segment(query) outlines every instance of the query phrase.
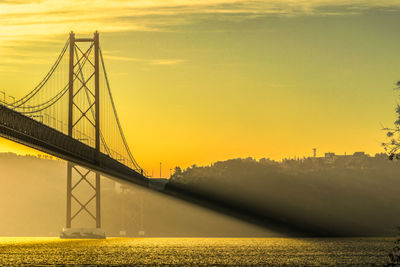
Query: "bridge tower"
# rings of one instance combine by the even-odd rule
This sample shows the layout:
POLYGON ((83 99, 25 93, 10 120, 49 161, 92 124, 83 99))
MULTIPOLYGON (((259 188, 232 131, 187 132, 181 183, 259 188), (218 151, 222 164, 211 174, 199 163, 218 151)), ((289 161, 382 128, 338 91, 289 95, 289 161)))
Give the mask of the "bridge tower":
MULTIPOLYGON (((94 136, 94 144, 88 143, 94 147, 96 152, 95 160, 95 164, 99 164, 100 158, 100 76, 99 66, 100 62, 99 53, 99 35, 97 30, 92 38, 76 38, 73 32, 70 33, 69 44, 69 76, 68 93, 69 97, 68 104, 68 136, 79 140, 78 129, 78 124, 86 120, 86 125, 93 128, 94 136), (78 96, 83 91, 85 91, 87 100, 85 107, 82 100, 77 100, 78 96), (82 69, 85 60, 90 69, 86 73, 85 78, 82 69), (86 43, 86 48, 79 47, 81 43, 86 43)), ((66 225, 61 234, 61 238, 105 238, 105 233, 101 228, 100 197, 100 173, 86 169, 68 161, 67 166, 67 200, 66 225), (77 216, 85 213, 95 221, 95 228, 72 228, 72 223, 77 216), (78 189, 86 183, 91 188, 93 195, 87 200, 82 199, 86 196, 79 195, 78 189), (78 206, 78 210, 73 211, 73 200, 78 206), (94 203, 94 213, 88 206, 94 203)), ((80 139, 82 142, 88 140, 80 139)))

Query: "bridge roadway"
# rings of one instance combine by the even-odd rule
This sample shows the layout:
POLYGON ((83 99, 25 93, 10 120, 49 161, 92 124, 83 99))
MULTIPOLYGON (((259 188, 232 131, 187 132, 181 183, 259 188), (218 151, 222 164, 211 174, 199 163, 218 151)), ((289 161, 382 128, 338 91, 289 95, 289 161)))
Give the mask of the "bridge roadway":
POLYGON ((139 173, 105 154, 101 153, 99 159, 97 159, 95 149, 67 135, 24 115, 6 107, 0 104, 0 136, 55 156, 99 172, 105 175, 118 178, 130 182, 147 187, 149 179, 143 176, 139 173))
POLYGON ((247 207, 238 204, 228 202, 223 199, 210 195, 206 192, 201 192, 182 187, 179 184, 169 183, 164 179, 150 179, 145 177, 139 173, 105 154, 100 153, 100 158, 96 157, 96 153, 95 149, 67 135, 22 114, 0 104, 0 136, 5 138, 74 163, 98 172, 112 179, 120 179, 149 189, 167 195, 241 219, 267 228, 271 230, 294 236, 319 236, 323 234, 328 237, 331 234, 325 232, 321 233, 304 225, 300 225, 295 222, 288 221, 275 215, 255 212, 247 207))

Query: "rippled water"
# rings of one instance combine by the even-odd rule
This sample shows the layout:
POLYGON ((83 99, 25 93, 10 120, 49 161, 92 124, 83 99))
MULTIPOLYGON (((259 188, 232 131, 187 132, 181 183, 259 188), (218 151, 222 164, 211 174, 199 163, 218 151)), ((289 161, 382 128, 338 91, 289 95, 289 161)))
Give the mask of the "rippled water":
POLYGON ((157 265, 164 264, 197 265, 299 265, 380 265, 387 263, 387 256, 393 245, 393 239, 374 238, 322 239, 256 238, 108 238, 104 240, 61 240, 57 238, 7 238, 0 238, 0 265, 91 264, 98 264, 117 265, 128 264, 157 265))

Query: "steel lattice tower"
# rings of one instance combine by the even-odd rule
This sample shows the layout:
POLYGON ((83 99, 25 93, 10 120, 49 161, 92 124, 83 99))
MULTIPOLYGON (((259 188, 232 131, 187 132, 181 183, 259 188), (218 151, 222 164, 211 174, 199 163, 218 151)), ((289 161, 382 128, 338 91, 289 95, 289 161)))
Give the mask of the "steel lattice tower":
MULTIPOLYGON (((68 135, 74 139, 74 130, 77 126, 78 122, 82 120, 87 120, 89 125, 94 128, 95 136, 95 163, 99 165, 100 157, 100 111, 99 80, 100 76, 99 65, 100 61, 99 54, 99 33, 96 31, 93 38, 75 38, 75 34, 71 31, 69 42, 69 86, 68 93, 69 97, 68 104, 68 135), (80 102, 76 100, 76 96, 82 90, 86 90, 92 95, 93 99, 88 108, 80 106, 80 102), (89 73, 89 77, 86 81, 83 77, 79 77, 80 69, 82 68, 81 63, 84 60, 89 62, 93 72, 89 73), (77 43, 88 43, 89 47, 84 53, 77 43), (94 88, 89 88, 88 83, 89 79, 94 79, 94 88), (94 53, 94 60, 90 61, 89 54, 94 53), (89 111, 93 113, 94 121, 88 115, 89 111), (80 85, 74 87, 74 81, 80 85)), ((101 228, 100 199, 100 174, 95 171, 95 185, 88 180, 88 175, 94 172, 90 170, 83 170, 73 163, 68 162, 67 167, 67 203, 66 228, 71 228, 73 219, 81 212, 85 212, 91 216, 96 222, 96 228, 101 228), (74 195, 74 190, 81 185, 83 181, 87 182, 94 192, 94 195, 87 201, 81 201, 77 195, 74 195), (78 211, 72 214, 72 200, 76 201, 80 207, 78 211), (86 207, 93 201, 95 201, 95 215, 86 207), (73 175, 77 175, 79 178, 77 182, 73 184, 73 175)))

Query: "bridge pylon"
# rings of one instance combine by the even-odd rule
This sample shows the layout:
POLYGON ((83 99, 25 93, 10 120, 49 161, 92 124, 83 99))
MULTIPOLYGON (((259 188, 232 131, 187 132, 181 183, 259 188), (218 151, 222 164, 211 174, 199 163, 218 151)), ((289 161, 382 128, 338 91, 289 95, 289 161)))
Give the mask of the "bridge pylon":
MULTIPOLYGON (((71 137, 87 143, 95 148, 95 164, 100 164, 100 78, 99 35, 97 30, 92 38, 76 38, 73 32, 70 33, 69 42, 69 53, 68 114, 68 135, 71 137), (80 139, 79 131, 82 127, 86 129, 90 127, 94 137, 93 145, 88 139, 80 139)), ((100 173, 83 168, 69 161, 67 167, 67 200, 66 225, 61 234, 60 238, 105 238, 105 234, 101 227, 100 192, 100 173), (74 228, 72 226, 73 221, 84 214, 89 215, 95 222, 95 227, 91 228, 84 227, 74 228), (92 190, 92 195, 86 191, 84 194, 79 188, 85 186, 92 190), (94 211, 89 208, 94 202, 94 211), (78 207, 73 211, 73 204, 78 207), (87 194, 91 195, 88 199, 87 194)))

